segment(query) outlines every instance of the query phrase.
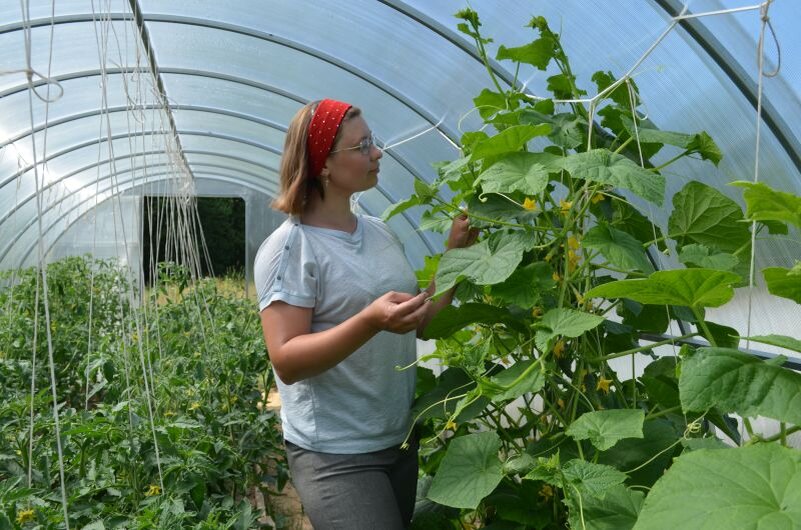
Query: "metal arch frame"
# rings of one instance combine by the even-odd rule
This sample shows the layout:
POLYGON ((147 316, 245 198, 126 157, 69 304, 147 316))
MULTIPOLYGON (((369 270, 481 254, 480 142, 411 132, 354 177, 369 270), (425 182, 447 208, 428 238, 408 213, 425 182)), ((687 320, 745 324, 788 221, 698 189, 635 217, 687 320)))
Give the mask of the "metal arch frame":
MULTIPOLYGON (((683 18, 678 23, 723 72, 756 111, 757 106, 758 90, 757 84, 753 80, 728 51, 722 46, 720 42, 706 27, 701 20, 694 18, 683 18)), ((773 106, 771 102, 763 98, 762 103, 762 118, 792 162, 799 173, 801 173, 801 141, 795 137, 779 111, 773 106)), ((672 18, 680 15, 684 6, 679 0, 650 0, 672 18)))
MULTIPOLYGON (((109 181, 120 175, 128 173, 133 173, 143 168, 141 166, 110 175, 87 184, 72 192, 75 193, 104 181, 109 181)), ((90 198, 75 204, 48 226, 42 233, 42 237, 53 229, 56 223, 91 200, 90 198)), ((173 171, 163 171, 159 173, 151 174, 141 182, 120 190, 111 197, 120 195, 135 187, 149 182, 151 176, 172 175, 173 171)), ((243 180, 238 182, 267 195, 271 194, 273 190, 266 188, 260 188, 250 181, 243 180)), ((15 240, 9 242, 0 252, 0 263, 4 260, 17 241, 15 240)), ((34 216, 23 226, 18 230, 18 234, 25 234, 36 222, 38 217, 34 216)), ((120 186, 120 181, 107 186, 101 190, 97 190, 97 194, 106 192, 120 186)), ((218 180, 233 183, 237 182, 233 176, 220 174, 218 180)), ((64 202, 68 197, 60 197, 51 207, 50 210, 64 202)), ((131 184, 137 179, 135 177, 122 181, 123 186, 131 184)), ((169 164, 158 164, 150 167, 167 167, 169 164)), ((169 180, 167 179, 155 179, 154 182, 169 180)), ((218 174, 202 172, 204 174, 213 175, 218 174)), ((26 258, 30 251, 25 256, 26 258)))
MULTIPOLYGON (((232 177, 220 176, 215 173, 198 172, 197 175, 208 175, 212 176, 207 180, 229 182, 236 185, 244 185, 249 188, 259 192, 264 191, 257 187, 250 185, 245 181, 238 180, 232 177)), ((42 233, 42 237, 53 229, 53 227, 74 211, 93 199, 90 198, 80 202, 71 208, 53 221, 42 233)), ((49 244, 45 253, 48 253, 58 241, 69 229, 73 225, 95 208, 91 207, 83 213, 65 227, 61 234, 57 235, 53 242, 49 244)), ((119 193, 113 194, 97 204, 103 203, 135 188, 146 184, 150 184, 161 181, 168 181, 170 178, 156 178, 147 182, 143 182, 123 190, 119 193)), ((35 248, 38 240, 34 240, 27 250, 22 256, 17 265, 18 269, 35 248)), ((5 248, 0 256, 0 263, 2 263, 13 246, 14 241, 5 248)), ((427 239, 421 238, 425 246, 433 253, 433 249, 427 239)), ((368 215, 375 215, 372 211, 364 205, 360 205, 368 215)), ((162 172, 164 173, 152 175, 156 177, 172 174, 170 172, 162 172)), ((23 231, 28 231, 35 220, 27 225, 23 231)), ((405 215, 404 217, 411 226, 416 226, 405 215)), ((101 191, 101 193, 113 188, 113 184, 101 191)), ((131 183, 133 179, 129 179, 125 184, 131 183)))
MULTIPOLYGON (((106 136, 90 141, 86 141, 69 147, 47 157, 39 161, 39 164, 44 164, 56 158, 79 150, 84 148, 98 145, 104 142, 112 141, 133 137, 163 134, 163 131, 143 131, 132 133, 122 133, 114 135, 110 137, 106 136)), ((240 143, 261 149, 274 154, 280 155, 281 153, 277 148, 249 140, 243 139, 228 135, 220 135, 206 131, 179 131, 180 134, 184 134, 188 136, 197 136, 218 138, 240 143)), ((23 169, 18 171, 7 178, 0 183, 0 190, 14 180, 33 169, 34 165, 30 164, 23 169)), ((110 157, 107 161, 117 159, 110 157)))
MULTIPOLYGON (((217 72, 201 72, 197 70, 181 68, 171 68, 161 68, 161 73, 169 75, 184 75, 222 80, 272 93, 303 105, 307 103, 306 100, 292 93, 270 85, 249 79, 217 72)), ((97 69, 75 71, 54 76, 50 79, 61 82, 100 76, 104 73, 108 75, 121 75, 130 74, 129 70, 121 68, 107 68, 102 71, 97 69)), ((28 85, 24 84, 0 92, 0 99, 7 96, 16 94, 28 90, 28 85)), ((45 85, 47 81, 39 80, 32 83, 33 88, 45 85)))
MULTIPOLYGON (((195 105, 174 105, 173 108, 180 110, 187 110, 229 116, 273 128, 282 132, 286 132, 286 127, 275 122, 258 118, 248 114, 238 113, 214 107, 207 107, 195 105)), ((101 109, 80 113, 70 117, 66 117, 35 128, 32 133, 40 132, 48 127, 56 126, 80 119, 100 115, 106 112, 122 112, 132 109, 155 109, 160 107, 153 105, 142 105, 134 107, 115 107, 108 109, 101 109)), ((413 176, 417 176, 419 172, 403 158, 395 155, 392 149, 385 152, 397 163, 413 176)), ((23 134, 11 139, 8 143, 16 141, 32 134, 23 134)), ((33 168, 30 166, 12 178, 16 178, 33 168)), ((277 149, 269 146, 272 153, 281 154, 277 149)), ((8 180, 0 182, 0 189, 8 184, 8 180)), ((224 139, 232 139, 224 135, 218 136, 224 139)), ((59 152, 55 157, 60 156, 67 152, 59 152)), ((258 147, 265 144, 253 145, 258 147)), ((112 136, 112 140, 119 139, 112 136)), ((396 198, 387 196, 392 200, 396 198)), ((184 134, 181 130, 178 134, 184 134)))
MULTIPOLYGON (((242 139, 228 135, 222 135, 204 131, 189 131, 179 130, 178 133, 188 136, 196 136, 216 138, 235 142, 263 149, 274 154, 282 154, 278 150, 269 146, 248 140, 242 139)), ((39 163, 45 163, 52 159, 77 150, 99 144, 110 140, 107 136, 94 141, 85 142, 61 151, 44 159, 39 163)), ((143 136, 157 133, 150 131, 144 131, 132 134, 128 133, 122 133, 117 135, 113 135, 110 139, 112 141, 135 136, 143 136)), ((0 183, 0 189, 22 175, 30 171, 33 166, 29 166, 0 183)), ((405 161, 388 152, 391 157, 402 167, 414 176, 416 173, 409 167, 405 161)), ((389 194, 382 186, 378 185, 374 188, 379 191, 385 197, 389 203, 393 203, 395 199, 391 194, 389 194)), ((432 243, 424 236, 424 241, 427 247, 433 251, 432 243)), ((408 221, 411 222, 406 212, 403 212, 408 221)), ((106 160, 116 160, 116 158, 106 160)))
MULTIPOLYGON (((72 193, 78 192, 88 187, 96 185, 100 182, 110 180, 120 175, 137 171, 142 169, 146 166, 137 166, 112 175, 107 175, 102 178, 86 184, 72 193)), ((228 170, 234 173, 239 173, 259 179, 261 176, 240 170, 236 170, 225 166, 203 163, 196 163, 197 167, 210 167, 228 170)), ((91 199, 87 199, 75 205, 47 227, 42 236, 54 228, 56 223, 84 204, 91 199)), ((274 195, 275 189, 255 186, 252 182, 243 179, 240 183, 248 183, 247 187, 268 195, 274 195)), ((203 171, 198 173, 206 175, 220 175, 215 179, 209 179, 236 183, 233 176, 203 171)), ((16 242, 12 240, 0 253, 0 262, 2 262, 16 242)), ((424 245, 431 253, 435 253, 434 247, 424 233, 420 238, 424 245)), ((373 188, 384 197, 387 201, 391 203, 390 195, 379 184, 373 188)), ((22 234, 31 228, 36 221, 35 216, 17 232, 22 234)), ((406 211, 400 214, 411 227, 417 226, 406 211)), ((151 182, 151 177, 166 174, 173 174, 170 172, 150 173, 143 184, 151 182)), ((63 197, 49 207, 50 211, 58 204, 62 203, 67 197, 63 197)), ((113 183, 97 193, 103 193, 115 187, 113 183)), ((119 191, 116 195, 123 193, 140 184, 119 191)), ((147 167, 163 167, 169 164, 155 164, 147 167)), ((133 178, 122 182, 126 184, 133 182, 133 178)), ((154 182, 167 179, 155 179, 154 182)), ((364 205, 359 206, 369 211, 364 205)), ((25 259, 31 251, 26 252, 25 259)), ((117 187, 121 184, 117 182, 117 187)), ((30 201, 30 197, 25 202, 30 201)))
MULTIPOLYGON (((45 252, 45 255, 51 251, 53 247, 73 225, 82 219, 94 209, 94 207, 90 207, 68 224, 62 232, 56 236, 54 240, 48 246, 45 252)), ((75 210, 91 199, 89 199, 76 205, 68 211, 59 217, 43 232, 42 237, 51 230, 58 223, 75 210)), ((34 250, 38 242, 35 240, 24 253, 17 264, 18 269, 34 250)), ((238 185, 244 185, 244 183, 233 178, 226 177, 213 179, 219 181, 223 181, 238 185)), ((119 197, 119 193, 113 194, 99 202, 98 206, 109 200, 119 197)), ((1 264, 10 248, 5 250, 0 259, 1 264)), ((152 182, 169 181, 169 178, 160 178, 152 182)), ((126 192, 142 184, 138 184, 125 190, 126 192)), ((172 174, 170 172, 165 172, 157 176, 172 174)), ((258 191, 258 188, 254 188, 250 186, 244 186, 258 191)), ((205 175, 205 173, 198 173, 198 175, 205 175)))
MULTIPOLYGON (((185 150, 185 153, 190 154, 210 155, 234 160, 263 167, 267 172, 272 172, 277 174, 278 170, 273 167, 257 163, 241 157, 211 151, 201 150, 191 150, 185 150)), ((69 178, 96 167, 108 164, 109 160, 104 160, 99 162, 95 162, 63 175, 57 180, 46 184, 39 190, 42 192, 54 186, 65 178, 69 178)), ((0 219, 0 227, 12 215, 19 209, 35 197, 35 193, 28 195, 23 201, 17 202, 14 208, 4 214, 0 219)), ((143 151, 119 156, 114 159, 116 161, 139 156, 144 156, 164 154, 163 150, 153 150, 151 151, 143 151)), ((153 166, 148 165, 132 167, 119 173, 120 174, 131 171, 140 170, 153 166)), ((81 190, 97 181, 92 182, 78 189, 81 190)), ((110 176, 105 175, 102 180, 110 176)), ((156 164, 157 166, 166 164, 156 164)))
MULTIPOLYGON (((354 67, 333 56, 290 39, 236 25, 192 17, 168 15, 141 14, 142 29, 146 22, 181 24, 231 32, 269 42, 292 49, 330 64, 375 87, 401 103, 433 126, 439 121, 424 109, 385 83, 362 70, 354 67)), ((88 17, 79 15, 65 15, 52 18, 32 20, 26 26, 31 28, 70 23, 85 23, 92 22, 88 17)), ((459 135, 449 127, 441 125, 435 127, 458 145, 459 135)), ((108 14, 105 19, 115 21, 131 21, 131 16, 120 12, 108 14)), ((11 31, 22 29, 22 23, 8 25, 0 29, 0 34, 11 31)), ((153 74, 159 74, 166 70, 156 70, 153 74)), ((159 83, 161 78, 157 75, 159 83)), ((137 0, 129 0, 133 3, 137 0)), ((150 49, 149 44, 145 44, 150 49)))
MULTIPOLYGON (((702 22, 696 19, 681 19, 679 24, 722 70, 749 102, 752 106, 756 107, 756 86, 747 74, 706 28, 702 22)), ((152 21, 188 24, 235 32, 255 37, 293 48, 344 69, 386 91, 380 82, 355 69, 347 69, 341 61, 291 41, 230 24, 214 23, 197 18, 160 15, 144 15, 142 22, 152 21)), ((801 148, 784 120, 770 102, 763 102, 763 119, 797 169, 801 172, 801 148)), ((466 53, 478 62, 479 58, 474 51, 454 33, 426 15, 403 3, 396 0, 378 0, 383 4, 426 27, 466 53)), ((64 15, 53 19, 41 19, 30 22, 30 28, 57 23, 90 22, 85 15, 64 15)), ((681 12, 680 0, 651 0, 653 4, 673 18, 681 12)), ((511 85, 512 81, 505 69, 493 62, 491 67, 495 73, 511 85)), ((0 34, 22 29, 21 22, 0 27, 0 34)), ((109 14, 112 20, 131 21, 133 17, 123 13, 109 14)), ((400 98, 396 98, 432 123, 417 107, 400 98)), ((447 134, 453 140, 453 134, 447 134)), ((169 70, 159 70, 165 73, 169 70)), ((390 95, 396 95, 389 90, 390 95)), ((130 0, 133 4, 137 0, 130 0)))
MULTIPOLYGON (((129 111, 162 109, 159 105, 152 105, 123 106, 117 106, 97 109, 66 116, 37 126, 25 132, 0 143, 0 148, 40 132, 46 129, 82 119, 108 114, 123 113, 129 111)), ((175 104, 170 107, 177 110, 204 112, 212 114, 217 114, 239 119, 272 128, 286 133, 286 127, 278 123, 247 114, 214 107, 209 107, 198 105, 185 105, 175 104)))

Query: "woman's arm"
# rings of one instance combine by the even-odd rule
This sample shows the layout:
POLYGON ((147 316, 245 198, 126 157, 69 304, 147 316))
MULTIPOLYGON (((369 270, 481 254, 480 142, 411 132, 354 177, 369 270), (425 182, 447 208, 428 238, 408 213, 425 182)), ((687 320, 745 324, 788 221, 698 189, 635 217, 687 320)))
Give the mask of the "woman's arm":
POLYGON ((265 341, 273 368, 280 379, 287 385, 319 374, 338 364, 380 331, 389 331, 402 334, 418 328, 430 304, 426 302, 428 295, 424 292, 414 296, 407 293, 389 292, 377 299, 362 311, 338 325, 324 331, 311 333, 312 309, 294 306, 281 302, 274 302, 261 311, 261 321, 265 341))

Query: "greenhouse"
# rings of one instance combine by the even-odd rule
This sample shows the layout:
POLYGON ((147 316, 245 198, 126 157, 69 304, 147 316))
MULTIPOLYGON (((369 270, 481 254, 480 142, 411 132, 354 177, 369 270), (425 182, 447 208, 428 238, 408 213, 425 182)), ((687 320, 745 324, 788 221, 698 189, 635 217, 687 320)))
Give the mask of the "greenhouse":
POLYGON ((471 0, 362 0, 347 2, 296 0, 4 0, 0 5, 0 529, 376 528, 534 530, 557 529, 801 529, 801 32, 801 3, 795 0, 471 0))

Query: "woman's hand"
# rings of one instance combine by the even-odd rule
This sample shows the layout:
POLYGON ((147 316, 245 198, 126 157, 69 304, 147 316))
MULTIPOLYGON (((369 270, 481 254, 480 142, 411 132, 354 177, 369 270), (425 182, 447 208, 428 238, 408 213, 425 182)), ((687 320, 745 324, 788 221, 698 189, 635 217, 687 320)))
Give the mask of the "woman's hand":
POLYGON ((446 245, 446 249, 464 248, 474 244, 479 234, 480 230, 476 228, 470 228, 468 214, 464 211, 454 218, 446 245))
POLYGON ((383 330, 401 334, 417 329, 426 314, 429 294, 425 291, 417 295, 391 291, 374 300, 364 311, 370 325, 377 330, 383 330))

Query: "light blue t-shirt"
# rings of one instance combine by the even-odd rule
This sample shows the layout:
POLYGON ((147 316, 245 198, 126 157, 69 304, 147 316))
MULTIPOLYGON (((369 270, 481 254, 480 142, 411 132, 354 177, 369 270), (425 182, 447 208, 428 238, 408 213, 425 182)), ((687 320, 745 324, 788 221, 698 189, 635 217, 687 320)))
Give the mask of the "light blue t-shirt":
MULTIPOLYGON (((260 310, 279 300, 295 306, 313 308, 311 331, 318 332, 333 327, 358 313, 388 290, 417 294, 418 288, 414 273, 407 261, 400 241, 383 222, 376 218, 359 215, 354 233, 300 224, 298 218, 290 217, 263 242, 255 259, 254 272, 260 310)), ((365 453, 384 449, 403 442, 411 425, 410 410, 414 395, 415 368, 398 371, 395 366, 407 366, 416 359, 416 333, 398 334, 384 331, 377 334, 338 365, 316 376, 288 385, 276 378, 282 404, 281 413, 284 436, 290 442, 313 451, 344 454, 365 453)))

